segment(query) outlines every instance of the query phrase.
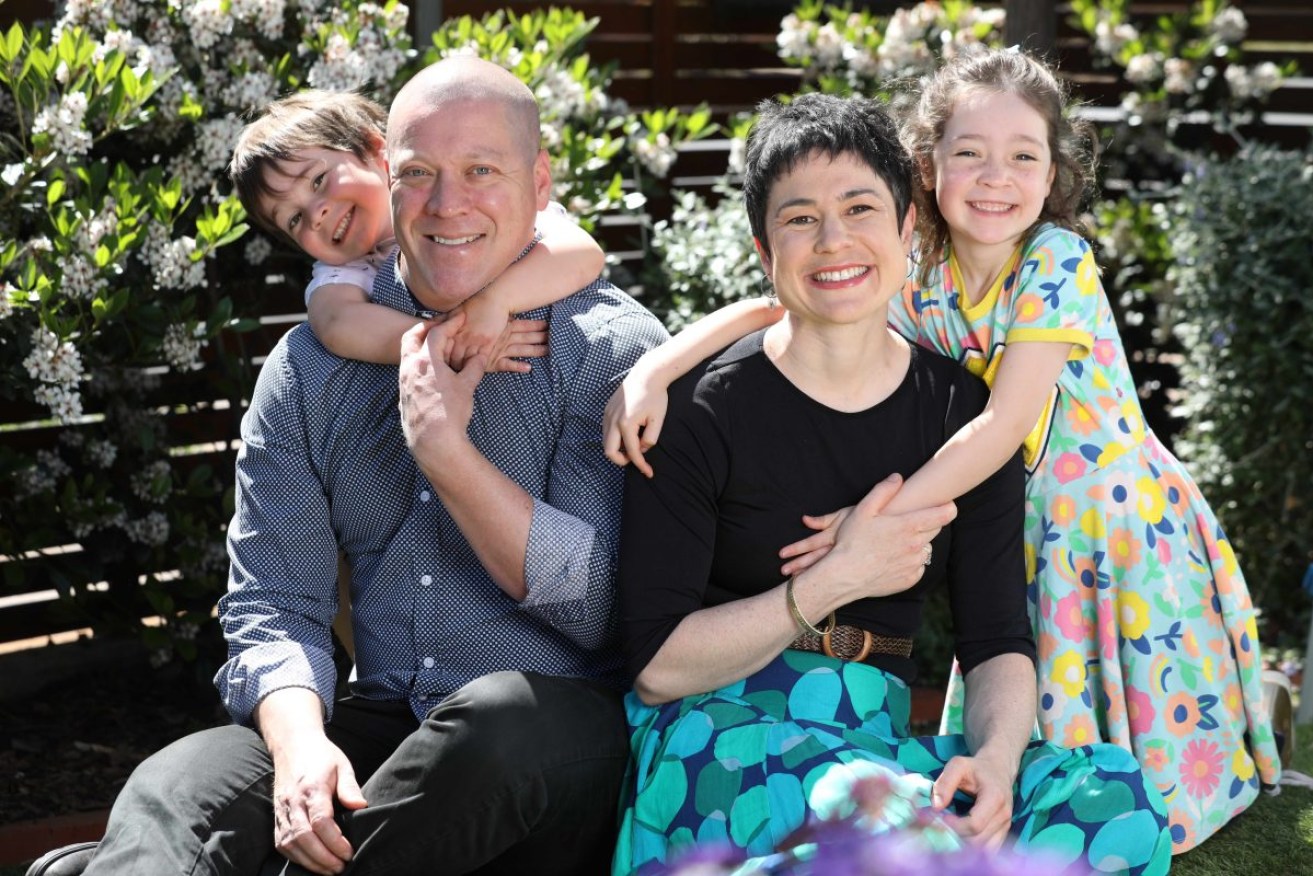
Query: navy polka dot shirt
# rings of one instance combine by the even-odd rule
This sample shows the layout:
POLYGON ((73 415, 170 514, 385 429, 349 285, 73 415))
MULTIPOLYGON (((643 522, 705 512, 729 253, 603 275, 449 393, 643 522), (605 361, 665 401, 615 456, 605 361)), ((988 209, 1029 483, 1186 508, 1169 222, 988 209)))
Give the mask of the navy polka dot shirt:
MULTIPOLYGON (((230 583, 219 609, 230 657, 215 679, 234 721, 249 724, 254 707, 266 694, 289 686, 316 690, 330 715, 336 678, 330 632, 337 605, 337 555, 342 549, 350 562, 356 674, 352 692, 373 699, 407 699, 418 718, 456 689, 485 673, 509 669, 590 678, 627 686, 616 641, 614 578, 623 472, 602 456, 601 419, 606 400, 638 357, 667 337, 652 314, 609 283, 600 280, 558 303, 522 316, 548 320, 550 351, 526 374, 490 373, 480 381, 469 431, 476 448, 535 499, 525 569, 528 597, 516 603, 493 582, 415 463, 401 435, 396 367, 342 359, 325 350, 307 325, 299 325, 282 338, 264 364, 242 427, 243 446, 237 460, 236 509, 229 531, 230 583)), ((394 257, 375 279, 373 300, 410 313, 423 312, 398 276, 394 257)))

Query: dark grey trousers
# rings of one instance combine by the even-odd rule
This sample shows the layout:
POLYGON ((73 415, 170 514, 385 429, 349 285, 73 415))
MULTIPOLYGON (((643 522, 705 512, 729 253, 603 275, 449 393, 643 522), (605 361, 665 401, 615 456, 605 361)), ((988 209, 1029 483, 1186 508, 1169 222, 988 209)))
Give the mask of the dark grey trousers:
MULTIPOLYGON (((337 703, 326 732, 350 759, 369 806, 338 817, 357 854, 346 872, 352 876, 467 874, 605 874, 615 841, 618 796, 629 753, 621 694, 588 681, 506 672, 485 676, 456 692, 417 725, 408 705, 348 698, 337 703)), ((233 726, 199 732, 173 743, 138 766, 115 802, 104 839, 85 876, 190 876, 194 874, 245 876, 306 873, 273 851, 272 761, 258 733, 248 728, 233 726)))

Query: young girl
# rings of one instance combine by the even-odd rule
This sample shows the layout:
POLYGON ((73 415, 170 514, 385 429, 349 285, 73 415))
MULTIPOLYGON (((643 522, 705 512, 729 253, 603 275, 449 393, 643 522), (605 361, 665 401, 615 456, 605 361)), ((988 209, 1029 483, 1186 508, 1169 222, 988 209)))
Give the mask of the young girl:
MULTIPOLYGON (((401 337, 415 322, 414 317, 369 301, 374 276, 394 251, 388 173, 383 151, 386 110, 355 92, 304 91, 273 102, 239 136, 229 170, 241 202, 260 227, 316 260, 305 295, 310 324, 321 343, 339 356, 381 363, 398 363, 401 337)), ((537 217, 541 242, 496 281, 456 309, 465 319, 451 354, 451 365, 458 368, 476 352, 487 351, 496 370, 527 372, 529 364, 511 357, 542 355, 545 350, 542 321, 507 322, 512 314, 550 304, 593 281, 603 269, 604 255, 591 236, 572 222, 557 204, 537 217)))
MULTIPOLYGON (((951 500, 977 484, 1021 447, 1027 470, 1027 567, 1040 664, 1040 728, 1045 738, 1072 748, 1103 739, 1132 750, 1169 805, 1174 854, 1192 848, 1253 802, 1261 783, 1276 784, 1281 768, 1260 693, 1260 662, 1253 609, 1234 555, 1215 517, 1183 467, 1145 426, 1122 345, 1089 246, 1072 228, 1089 177, 1058 81, 1044 65, 1016 51, 994 51, 950 61, 928 82, 904 134, 925 185, 918 221, 920 270, 889 309, 893 327, 923 346, 956 358, 991 386, 989 406, 908 480, 886 511, 894 514, 951 500)), ((640 360, 608 407, 605 442, 609 457, 652 474, 641 454, 657 440, 668 381, 734 338, 775 321, 778 310, 758 301, 730 305, 640 360)), ((846 510, 804 520, 820 534, 781 550, 787 576, 824 555, 846 510)), ((953 678, 945 731, 960 730, 960 678, 953 678)), ((852 244, 836 238, 827 245, 839 250, 852 244)))

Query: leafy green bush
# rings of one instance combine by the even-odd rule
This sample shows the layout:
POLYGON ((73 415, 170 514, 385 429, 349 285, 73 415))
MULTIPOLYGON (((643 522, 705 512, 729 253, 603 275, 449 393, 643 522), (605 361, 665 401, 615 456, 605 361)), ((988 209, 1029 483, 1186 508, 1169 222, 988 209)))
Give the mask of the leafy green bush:
POLYGON ((1265 609, 1266 632, 1297 643, 1305 633, 1308 600, 1298 584, 1313 552, 1313 306, 1308 295, 1313 286, 1313 156, 1254 146, 1231 158, 1205 161, 1184 179, 1173 208, 1170 241, 1176 264, 1169 276, 1174 288, 1177 333, 1184 349, 1182 414, 1188 422, 1177 447, 1227 528, 1256 604, 1265 609))

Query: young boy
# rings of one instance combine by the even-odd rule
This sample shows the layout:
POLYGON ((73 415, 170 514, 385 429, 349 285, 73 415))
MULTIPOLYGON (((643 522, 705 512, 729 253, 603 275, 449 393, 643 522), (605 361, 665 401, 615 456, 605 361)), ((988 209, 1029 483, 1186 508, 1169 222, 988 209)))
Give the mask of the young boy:
MULTIPOLYGON (((415 322, 405 314, 370 302, 369 295, 376 274, 393 252, 388 169, 383 152, 386 111, 376 103, 356 93, 307 90, 275 101, 239 135, 229 170, 240 200, 258 226, 317 260, 305 295, 309 322, 320 342, 338 356, 380 363, 398 363, 401 337, 415 322)), ((529 364, 513 358, 543 354, 545 345, 544 325, 539 321, 510 320, 511 314, 551 304, 596 278, 604 265, 603 251, 591 237, 554 204, 538 215, 539 244, 493 283, 447 316, 463 313, 465 321, 451 353, 451 366, 458 368, 473 354, 486 351, 491 368, 507 371, 529 371, 529 364)))

